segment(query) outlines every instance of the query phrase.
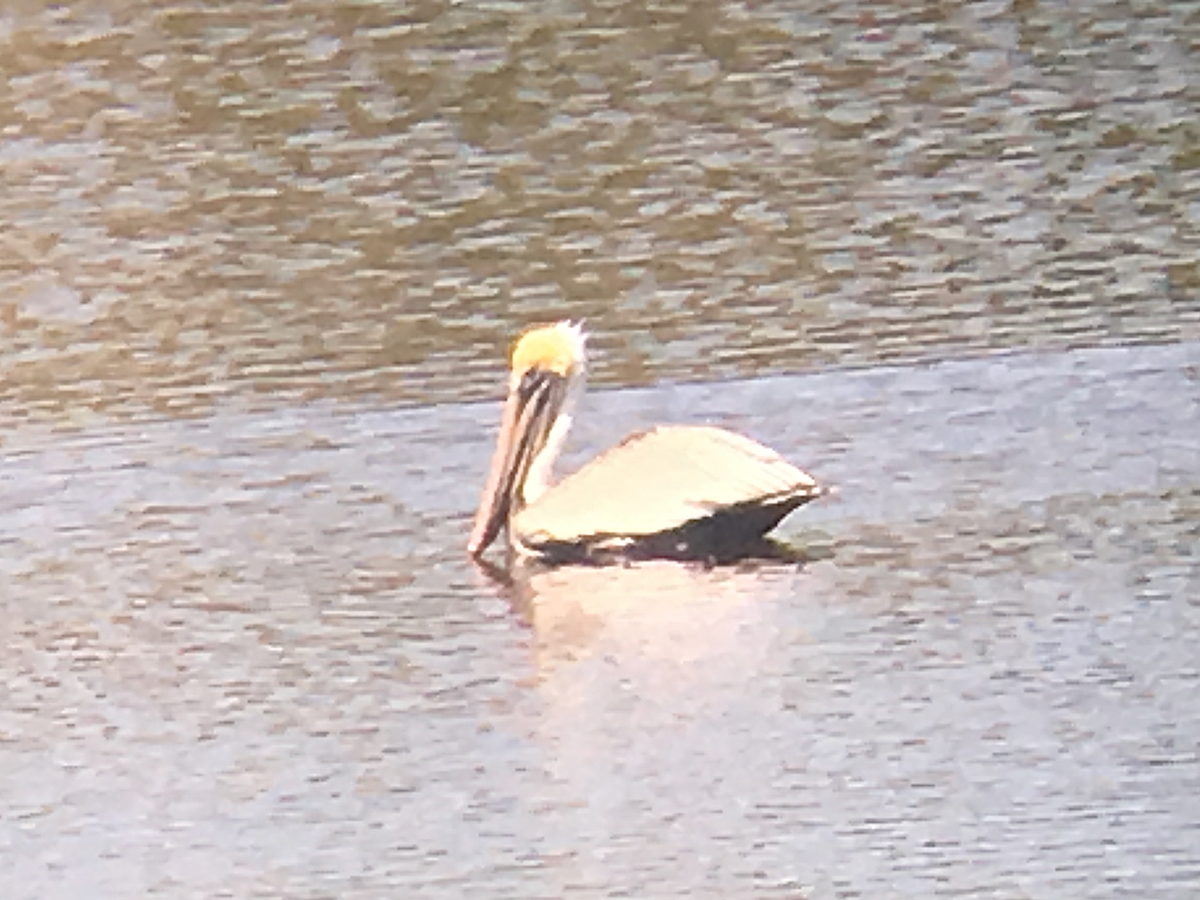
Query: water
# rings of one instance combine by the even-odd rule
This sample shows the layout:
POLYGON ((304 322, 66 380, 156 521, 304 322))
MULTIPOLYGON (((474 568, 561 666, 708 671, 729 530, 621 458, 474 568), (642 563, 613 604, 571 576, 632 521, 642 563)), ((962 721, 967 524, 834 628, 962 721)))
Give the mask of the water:
POLYGON ((10 444, 5 477, 6 660, 7 856, 19 897, 278 891, 539 896, 629 894, 844 896, 889 891, 904 896, 957 892, 1188 895, 1200 874, 1194 834, 1200 670, 1189 638, 1199 622, 1198 344, 1048 353, 589 396, 574 449, 579 458, 663 415, 771 430, 775 445, 840 487, 838 498, 796 513, 783 534, 822 550, 814 564, 707 570, 658 563, 619 570, 566 569, 496 584, 460 551, 486 460, 492 405, 380 411, 330 403, 71 433, 29 429, 10 444))
POLYGON ((1191 7, 958 4, 903 13, 888 6, 803 3, 731 4, 556 3, 543 8, 430 2, 399 10, 376 4, 273 4, 75 4, 0 18, 7 111, 0 116, 5 261, 0 271, 4 349, 0 411, 7 416, 204 414, 225 394, 258 396, 265 407, 315 397, 375 397, 417 403, 487 396, 494 388, 494 359, 521 324, 574 314, 596 326, 597 383, 622 385, 741 376, 1010 347, 1114 344, 1199 339, 1197 68, 1191 7))
POLYGON ((84 4, 0 13, 0 512, 0 883, 10 898, 285 897, 1194 897, 1200 887, 1200 667, 1192 638, 1200 616, 1200 259, 1195 9, 1187 6, 962 3, 921 9, 809 4, 288 4, 84 4), (592 382, 564 463, 570 469, 635 429, 661 421, 713 422, 760 438, 839 492, 792 515, 780 533, 812 557, 806 566, 572 568, 500 578, 469 563, 462 549, 491 449, 504 349, 522 324, 571 317, 589 320, 592 382))

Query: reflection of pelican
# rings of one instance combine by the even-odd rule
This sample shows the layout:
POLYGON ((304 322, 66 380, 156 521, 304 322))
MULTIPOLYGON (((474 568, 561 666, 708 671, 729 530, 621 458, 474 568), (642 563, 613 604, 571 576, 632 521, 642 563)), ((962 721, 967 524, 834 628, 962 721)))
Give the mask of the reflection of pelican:
POLYGON ((663 561, 645 561, 635 565, 603 568, 591 566, 511 568, 513 575, 503 593, 522 622, 531 628, 530 649, 542 677, 593 659, 609 670, 609 676, 592 675, 588 688, 568 674, 575 699, 599 686, 593 678, 641 679, 649 676, 657 703, 683 699, 665 695, 678 689, 692 695, 697 684, 714 677, 743 692, 747 676, 761 661, 765 641, 747 640, 757 631, 778 637, 781 627, 789 640, 810 641, 808 634, 783 618, 799 597, 808 597, 815 580, 810 570, 800 574, 794 565, 775 563, 710 570, 663 561))
POLYGON ((728 558, 747 552, 788 513, 822 493, 815 481, 771 450, 747 438, 719 428, 699 426, 661 426, 630 437, 557 484, 551 485, 551 469, 572 423, 572 408, 582 389, 585 373, 585 337, 579 326, 564 322, 526 332, 514 346, 509 390, 491 470, 467 548, 477 558, 506 526, 510 546, 519 554, 555 561, 593 558, 610 554, 691 558, 728 558))

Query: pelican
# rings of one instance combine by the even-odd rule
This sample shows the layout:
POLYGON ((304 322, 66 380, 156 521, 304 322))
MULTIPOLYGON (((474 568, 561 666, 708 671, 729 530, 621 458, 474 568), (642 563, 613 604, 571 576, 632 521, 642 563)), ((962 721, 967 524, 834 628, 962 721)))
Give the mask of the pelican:
POLYGON ((533 557, 548 562, 603 559, 612 555, 639 558, 724 559, 746 554, 791 511, 824 493, 814 479, 762 444, 724 429, 707 426, 661 425, 633 435, 555 484, 551 472, 570 428, 586 376, 586 337, 579 324, 562 322, 525 331, 513 346, 508 392, 491 468, 466 549, 477 559, 505 528, 510 548, 518 557, 533 557))

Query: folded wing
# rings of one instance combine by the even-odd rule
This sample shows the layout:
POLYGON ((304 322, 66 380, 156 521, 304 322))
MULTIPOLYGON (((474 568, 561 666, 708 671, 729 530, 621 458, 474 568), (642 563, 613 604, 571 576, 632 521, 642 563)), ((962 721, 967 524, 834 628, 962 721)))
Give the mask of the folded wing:
POLYGON ((746 437, 719 428, 703 426, 662 426, 629 437, 547 491, 538 501, 518 513, 514 525, 523 542, 532 545, 547 543, 582 544, 613 537, 636 539, 669 532, 725 511, 750 507, 773 507, 784 512, 820 494, 816 481, 770 449, 746 437))

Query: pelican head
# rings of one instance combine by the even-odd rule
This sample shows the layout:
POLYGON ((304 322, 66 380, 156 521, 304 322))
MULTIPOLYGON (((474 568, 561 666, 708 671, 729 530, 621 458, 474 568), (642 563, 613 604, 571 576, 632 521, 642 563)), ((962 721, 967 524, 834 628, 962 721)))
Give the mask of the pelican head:
POLYGON ((536 500, 549 486, 552 466, 570 427, 572 406, 585 380, 586 366, 585 334, 579 324, 563 322, 526 331, 516 342, 512 350, 509 387, 490 473, 482 496, 468 544, 468 553, 477 557, 482 554, 520 509, 536 500))

